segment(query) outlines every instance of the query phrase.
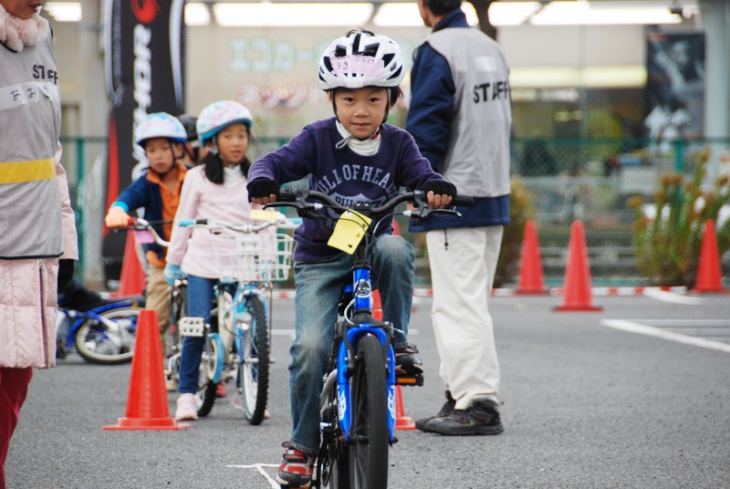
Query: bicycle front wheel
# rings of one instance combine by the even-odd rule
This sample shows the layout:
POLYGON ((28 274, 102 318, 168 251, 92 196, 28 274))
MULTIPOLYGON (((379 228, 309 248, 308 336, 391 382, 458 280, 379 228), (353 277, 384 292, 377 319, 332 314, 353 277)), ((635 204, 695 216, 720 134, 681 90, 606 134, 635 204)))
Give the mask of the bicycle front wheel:
POLYGON ((217 334, 211 333, 207 333, 205 337, 205 348, 201 357, 201 363, 199 369, 199 387, 196 395, 198 404, 198 417, 206 417, 212 410, 216 397, 217 384, 220 380, 220 375, 223 369, 224 349, 222 342, 217 334))
POLYGON ((110 365, 130 362, 133 356, 137 324, 140 308, 125 307, 108 310, 98 315, 113 322, 116 326, 112 328, 102 321, 91 319, 87 320, 79 329, 76 334, 76 347, 79 354, 85 360, 91 363, 106 365, 110 365))
POLYGON ((387 489, 388 457, 388 443, 386 363, 384 348, 376 336, 369 335, 359 339, 356 356, 357 360, 351 381, 352 423, 348 444, 350 489, 387 489))
POLYGON ((248 328, 244 332, 244 339, 239 353, 240 359, 238 376, 239 384, 242 394, 244 413, 250 424, 257 425, 263 421, 267 404, 268 396, 270 355, 269 328, 264 304, 257 295, 252 295, 246 299, 245 307, 251 318, 248 328))

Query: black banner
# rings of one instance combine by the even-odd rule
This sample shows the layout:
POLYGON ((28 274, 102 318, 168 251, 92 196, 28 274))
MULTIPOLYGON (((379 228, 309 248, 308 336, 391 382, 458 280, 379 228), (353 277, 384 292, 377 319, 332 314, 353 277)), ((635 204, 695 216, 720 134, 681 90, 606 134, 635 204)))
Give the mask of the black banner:
MULTIPOLYGON (((106 210, 114 202, 121 191, 143 172, 147 165, 143 150, 133 142, 134 128, 150 113, 164 111, 176 116, 184 112, 184 0, 105 0, 106 24, 107 28, 105 42, 107 91, 113 103, 108 129, 109 141, 106 210)), ((107 279, 118 278, 125 240, 125 233, 110 233, 104 228, 103 254, 107 279)))

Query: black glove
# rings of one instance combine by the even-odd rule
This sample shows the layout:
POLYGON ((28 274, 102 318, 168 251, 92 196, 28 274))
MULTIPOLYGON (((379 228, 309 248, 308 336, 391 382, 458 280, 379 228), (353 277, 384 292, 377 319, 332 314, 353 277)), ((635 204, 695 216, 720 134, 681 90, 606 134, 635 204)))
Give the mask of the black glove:
POLYGON ((66 287, 71 281, 74 275, 75 260, 71 259, 60 259, 57 280, 57 292, 60 294, 66 287))
POLYGON ((273 194, 278 197, 280 188, 279 183, 271 179, 265 178, 258 178, 248 183, 247 188, 250 202, 252 198, 263 198, 268 197, 273 194))
POLYGON ((433 191, 435 195, 447 195, 453 198, 457 195, 457 190, 455 186, 449 182, 444 180, 434 180, 426 183, 423 190, 426 194, 430 191, 433 191))

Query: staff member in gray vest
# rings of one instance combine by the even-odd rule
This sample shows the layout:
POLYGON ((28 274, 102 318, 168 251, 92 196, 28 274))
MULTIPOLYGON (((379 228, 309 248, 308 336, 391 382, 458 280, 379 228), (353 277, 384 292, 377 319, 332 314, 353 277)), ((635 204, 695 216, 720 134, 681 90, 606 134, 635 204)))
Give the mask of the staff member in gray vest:
POLYGON ((70 205, 66 175, 60 163, 61 152, 60 147, 61 108, 57 71, 49 23, 39 16, 42 0, 0 0, 0 446, 0 489, 6 488, 5 463, 10 441, 27 394, 33 367, 46 368, 55 366, 56 335, 55 331, 57 287, 63 287, 73 276, 73 260, 78 258, 73 211, 70 205))
POLYGON ((510 187, 509 174, 509 141, 511 125, 509 70, 503 51, 497 43, 477 29, 469 27, 461 8, 461 0, 416 0, 425 26, 433 28, 425 42, 418 47, 411 74, 412 95, 405 128, 414 136, 420 150, 434 168, 456 186, 459 193, 475 196, 473 207, 457 208, 463 217, 443 216, 409 224, 412 231, 425 231, 431 270, 433 293, 432 321, 441 362, 440 374, 447 387, 447 401, 437 415, 417 420, 416 426, 422 431, 450 435, 495 435, 503 431, 499 410, 500 373, 488 303, 500 249, 504 225, 509 224, 510 187))

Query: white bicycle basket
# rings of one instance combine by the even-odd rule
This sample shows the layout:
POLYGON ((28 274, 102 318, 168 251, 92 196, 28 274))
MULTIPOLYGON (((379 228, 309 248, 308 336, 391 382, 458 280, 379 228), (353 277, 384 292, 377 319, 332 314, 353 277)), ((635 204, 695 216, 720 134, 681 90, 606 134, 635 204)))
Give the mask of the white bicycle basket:
POLYGON ((216 262, 219 272, 219 279, 248 282, 265 281, 281 281, 287 279, 291 268, 294 239, 287 234, 249 233, 238 233, 234 234, 217 234, 213 239, 216 262))

